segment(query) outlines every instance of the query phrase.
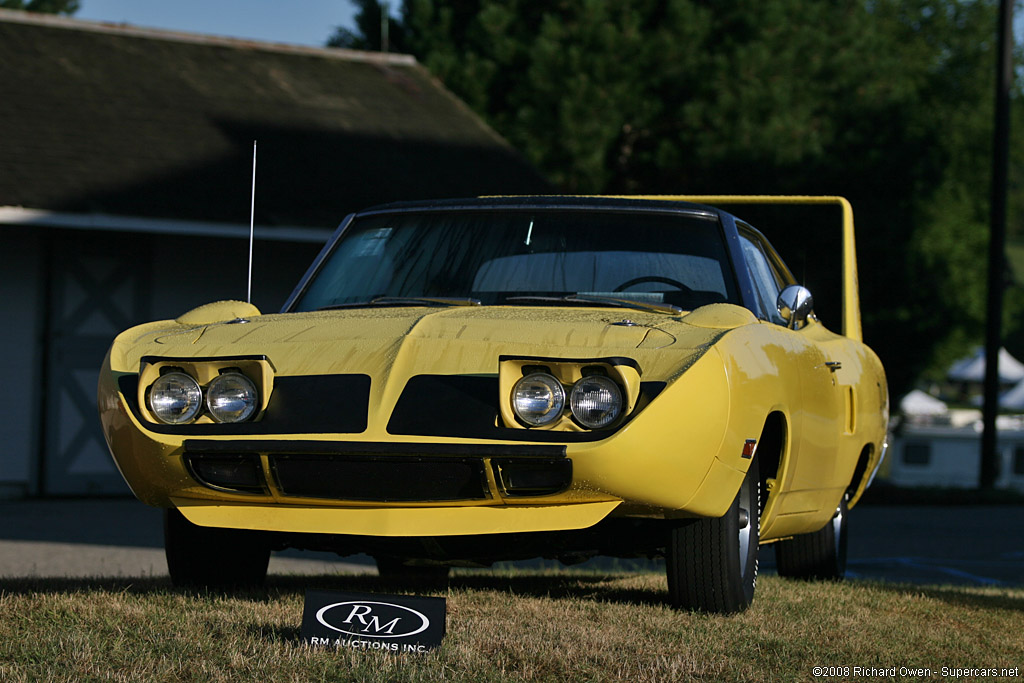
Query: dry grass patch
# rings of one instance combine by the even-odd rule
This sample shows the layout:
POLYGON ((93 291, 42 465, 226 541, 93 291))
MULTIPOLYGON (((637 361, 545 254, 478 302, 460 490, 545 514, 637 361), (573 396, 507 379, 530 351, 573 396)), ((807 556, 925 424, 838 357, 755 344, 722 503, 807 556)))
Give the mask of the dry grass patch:
POLYGON ((859 583, 835 584, 796 583, 763 576, 753 608, 740 616, 724 617, 676 612, 663 604, 667 597, 663 576, 651 574, 600 574, 567 572, 460 574, 443 595, 448 599, 448 634, 441 648, 424 656, 309 648, 300 642, 299 632, 305 589, 403 592, 401 587, 380 583, 376 577, 292 577, 272 579, 266 590, 231 594, 180 592, 160 580, 27 580, 0 582, 0 681, 505 681, 716 681, 811 680, 813 666, 898 666, 915 667, 1024 666, 1024 590, 929 587, 859 583))

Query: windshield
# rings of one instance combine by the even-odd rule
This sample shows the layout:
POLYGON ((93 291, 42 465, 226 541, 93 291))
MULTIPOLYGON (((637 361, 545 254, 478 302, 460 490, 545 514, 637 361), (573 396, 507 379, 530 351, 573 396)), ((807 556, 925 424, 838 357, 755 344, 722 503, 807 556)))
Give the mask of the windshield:
POLYGON ((675 214, 570 210, 505 210, 435 211, 371 215, 355 220, 347 229, 294 307, 301 311, 356 305, 426 305, 467 303, 491 305, 543 305, 551 302, 596 305, 630 302, 652 305, 666 304, 688 310, 713 302, 740 303, 719 224, 715 218, 675 214))

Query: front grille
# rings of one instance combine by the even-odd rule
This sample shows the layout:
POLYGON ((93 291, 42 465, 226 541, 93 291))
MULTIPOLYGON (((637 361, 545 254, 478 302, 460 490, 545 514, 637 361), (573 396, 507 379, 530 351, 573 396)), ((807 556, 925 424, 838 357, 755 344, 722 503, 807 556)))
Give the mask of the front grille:
POLYGON ((241 458, 266 456, 277 489, 285 496, 372 502, 428 502, 487 499, 491 496, 485 472, 485 457, 501 463, 495 472, 508 490, 522 496, 537 491, 548 492, 571 482, 571 464, 566 458, 566 445, 466 444, 281 440, 221 440, 187 439, 184 444, 186 462, 234 463, 241 458), (556 476, 554 482, 549 475, 538 482, 537 463, 556 476))
POLYGON ((556 494, 567 489, 572 484, 572 461, 567 458, 552 459, 542 458, 495 458, 491 462, 496 478, 507 496, 539 496, 556 494))
POLYGON ((194 479, 205 486, 218 490, 247 493, 267 493, 259 457, 254 454, 189 455, 185 457, 186 467, 194 479))
POLYGON ((270 465, 277 484, 283 494, 289 496, 358 501, 391 502, 477 500, 489 497, 483 461, 477 458, 453 457, 328 455, 305 454, 271 454, 270 465))

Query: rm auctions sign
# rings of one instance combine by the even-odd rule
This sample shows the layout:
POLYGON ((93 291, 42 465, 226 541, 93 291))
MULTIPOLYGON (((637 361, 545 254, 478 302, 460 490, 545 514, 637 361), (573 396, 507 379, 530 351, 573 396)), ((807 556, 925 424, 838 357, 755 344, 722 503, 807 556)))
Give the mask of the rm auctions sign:
POLYGON ((301 633, 302 641, 310 645, 397 652, 425 652, 440 645, 446 631, 446 602, 444 598, 381 595, 328 591, 307 591, 301 633))

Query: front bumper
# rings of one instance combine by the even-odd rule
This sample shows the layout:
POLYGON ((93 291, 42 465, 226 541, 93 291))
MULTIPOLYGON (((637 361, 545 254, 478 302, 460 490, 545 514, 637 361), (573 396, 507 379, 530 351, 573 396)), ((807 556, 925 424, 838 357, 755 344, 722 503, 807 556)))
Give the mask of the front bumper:
MULTIPOLYGON (((203 435, 199 439, 152 429, 138 418, 119 386, 118 375, 106 363, 101 373, 99 397, 104 434, 123 477, 141 501, 159 507, 178 507, 187 518, 199 525, 287 532, 390 536, 448 536, 581 529, 595 524, 610 515, 655 517, 720 516, 728 508, 745 473, 739 457, 743 435, 727 428, 728 394, 721 362, 705 362, 704 357, 631 422, 605 439, 571 443, 527 443, 466 438, 395 435, 373 425, 359 434, 297 434, 203 435), (385 463, 369 463, 359 476, 387 478, 388 466, 401 465, 401 458, 417 458, 422 478, 437 476, 428 461, 471 463, 482 478, 478 491, 468 497, 450 496, 447 500, 378 496, 360 500, 353 496, 321 496, 309 469, 305 477, 308 488, 291 490, 281 484, 281 458, 290 458, 290 465, 307 456, 329 458, 339 450, 385 463), (192 456, 216 455, 221 452, 252 458, 261 477, 258 487, 245 493, 204 486, 189 462, 192 456), (502 462, 555 462, 561 459, 571 466, 571 478, 564 490, 543 492, 513 491, 502 477, 502 462), (395 451, 375 453, 374 448, 395 451)), ((333 476, 340 478, 349 470, 335 470, 333 476)))

